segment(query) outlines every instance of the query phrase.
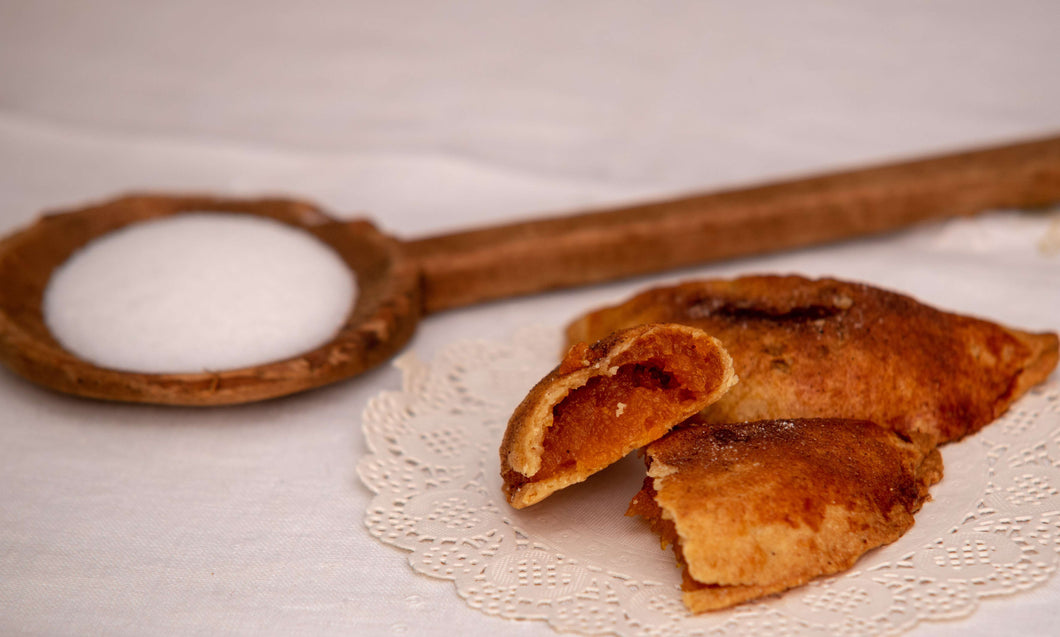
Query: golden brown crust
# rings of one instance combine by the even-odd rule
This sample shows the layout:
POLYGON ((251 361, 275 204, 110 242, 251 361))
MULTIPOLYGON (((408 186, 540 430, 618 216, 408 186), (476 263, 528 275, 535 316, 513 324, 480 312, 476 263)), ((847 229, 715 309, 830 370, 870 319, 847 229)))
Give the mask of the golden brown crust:
POLYGON ((913 524, 913 516, 928 496, 928 487, 942 478, 941 456, 925 435, 911 441, 870 421, 830 419, 797 419, 721 425, 684 425, 645 448, 650 476, 631 504, 629 514, 643 515, 665 542, 674 544, 679 561, 686 567, 684 602, 695 612, 722 608, 805 583, 816 576, 849 569, 864 552, 897 539, 913 524))
POLYGON ((1057 363, 1057 334, 1034 334, 974 318, 940 311, 906 296, 860 284, 830 279, 812 280, 796 276, 751 276, 730 280, 708 280, 649 290, 621 304, 587 314, 567 328, 570 340, 585 340, 639 323, 663 321, 697 326, 718 337, 733 357, 741 383, 702 414, 711 423, 799 417, 833 417, 869 419, 903 433, 922 431, 939 443, 958 439, 979 429, 1001 415, 1015 399, 1048 376, 1057 363))
POLYGON ((512 414, 500 448, 501 472, 508 501, 517 508, 528 506, 558 490, 582 480, 658 437, 721 396, 736 382, 731 359, 719 343, 705 332, 689 326, 652 324, 621 330, 589 347, 583 343, 572 346, 561 363, 535 386, 512 414))

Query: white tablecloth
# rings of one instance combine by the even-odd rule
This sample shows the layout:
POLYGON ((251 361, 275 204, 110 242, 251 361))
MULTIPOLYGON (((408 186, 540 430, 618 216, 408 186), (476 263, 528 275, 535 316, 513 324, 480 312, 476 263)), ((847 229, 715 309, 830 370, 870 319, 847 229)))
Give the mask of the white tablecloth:
MULTIPOLYGON (((1051 0, 996 2, 706 2, 318 3, 113 0, 83 3, 0 1, 0 233, 12 232, 42 212, 135 190, 202 191, 241 195, 286 194, 313 200, 344 217, 366 215, 399 237, 417 237, 463 227, 1060 132, 1060 6, 1051 0)), ((413 574, 402 553, 369 537, 362 518, 371 493, 358 481, 355 465, 365 451, 359 417, 370 397, 400 384, 400 373, 387 365, 358 379, 299 396, 235 408, 187 409, 107 404, 56 395, 0 369, 0 633, 47 635, 242 634, 265 635, 442 634, 552 634, 545 623, 504 621, 468 608, 448 583, 413 574)), ((940 288, 931 277, 947 260, 924 255, 922 237, 915 232, 869 243, 865 261, 826 249, 685 271, 681 277, 770 269, 839 274, 903 289, 935 304, 1034 329, 1060 329, 1056 298, 1034 298, 1001 308, 967 288, 940 288)), ((426 360, 449 342, 470 338, 505 339, 524 324, 561 325, 575 314, 676 274, 457 310, 428 319, 409 347, 426 360)), ((1059 617, 1060 577, 1035 590, 986 603, 967 619, 915 627, 913 635, 1053 634, 1059 617)))

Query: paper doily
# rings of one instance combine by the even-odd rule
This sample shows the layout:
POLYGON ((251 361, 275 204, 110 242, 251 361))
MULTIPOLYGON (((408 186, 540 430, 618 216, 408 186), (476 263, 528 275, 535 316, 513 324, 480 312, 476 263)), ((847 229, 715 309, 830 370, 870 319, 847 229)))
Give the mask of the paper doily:
POLYGON ((904 537, 863 557, 853 570, 726 611, 692 616, 681 603, 680 573, 671 554, 641 520, 623 516, 644 476, 643 463, 633 455, 588 480, 523 511, 512 510, 501 495, 498 448, 508 417, 532 384, 554 366, 560 348, 557 329, 533 328, 522 331, 509 343, 460 342, 452 345, 427 364, 407 355, 395 363, 403 372, 403 390, 378 394, 365 409, 363 427, 370 452, 357 467, 363 482, 376 494, 366 513, 366 526, 377 539, 410 552, 408 562, 417 573, 454 582, 458 594, 479 611, 507 618, 547 620, 558 631, 631 635, 741 635, 768 632, 779 635, 875 635, 901 633, 921 621, 958 618, 972 613, 983 598, 1019 593, 1043 582, 1056 571, 1060 546, 1060 386, 1054 381, 1027 394, 1004 417, 968 439, 942 448, 946 473, 904 537))

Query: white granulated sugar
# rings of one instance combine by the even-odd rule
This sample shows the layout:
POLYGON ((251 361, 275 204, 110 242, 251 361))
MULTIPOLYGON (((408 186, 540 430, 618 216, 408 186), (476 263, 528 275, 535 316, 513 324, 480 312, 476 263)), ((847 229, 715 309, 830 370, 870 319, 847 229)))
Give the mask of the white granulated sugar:
POLYGON ((267 218, 218 212, 193 212, 135 224, 92 241, 76 253, 54 273, 44 294, 44 318, 53 335, 68 351, 99 366, 126 371, 168 373, 232 369, 285 359, 313 349, 331 339, 344 321, 357 295, 354 275, 331 248, 307 232, 267 218))

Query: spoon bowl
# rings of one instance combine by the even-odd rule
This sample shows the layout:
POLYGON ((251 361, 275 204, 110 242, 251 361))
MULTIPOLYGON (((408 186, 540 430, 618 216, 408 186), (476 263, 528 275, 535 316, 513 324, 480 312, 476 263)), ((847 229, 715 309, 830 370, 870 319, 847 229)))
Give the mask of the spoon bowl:
POLYGON ((31 381, 56 390, 86 397, 131 402, 184 405, 215 405, 243 403, 302 391, 357 374, 382 362, 408 341, 419 318, 421 306, 417 274, 397 242, 380 233, 367 221, 339 222, 311 204, 288 199, 239 200, 204 196, 133 195, 77 210, 45 215, 32 225, 0 242, 0 357, 15 371, 31 381), (82 359, 64 349, 47 327, 41 305, 51 274, 77 250, 96 238, 135 223, 192 211, 211 211, 262 216, 305 230, 335 250, 357 279, 359 295, 340 329, 329 342, 295 357, 252 367, 196 373, 141 373, 108 369, 82 359))

